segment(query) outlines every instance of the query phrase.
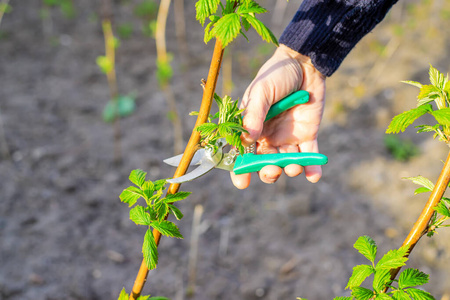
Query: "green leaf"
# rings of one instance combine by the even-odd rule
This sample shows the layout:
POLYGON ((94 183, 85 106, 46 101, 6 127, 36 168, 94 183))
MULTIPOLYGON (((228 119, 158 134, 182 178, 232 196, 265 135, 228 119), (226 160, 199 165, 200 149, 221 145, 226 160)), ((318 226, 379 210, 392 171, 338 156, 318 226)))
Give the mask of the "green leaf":
POLYGON ((437 130, 441 127, 440 124, 437 124, 432 126, 430 125, 419 125, 414 128, 419 128, 417 132, 417 133, 426 132, 437 132, 437 130))
POLYGON ((134 205, 140 197, 143 197, 143 194, 141 190, 133 186, 131 186, 124 190, 123 190, 119 197, 120 197, 121 202, 128 203, 130 207, 134 205))
POLYGON ((143 295, 139 296, 136 300, 149 300, 150 299, 150 295, 143 295))
POLYGON ((102 113, 102 117, 105 122, 109 123, 114 121, 118 117, 125 117, 131 115, 135 110, 135 101, 133 97, 129 96, 118 96, 117 98, 109 101, 106 105, 102 113))
POLYGON ((406 111, 394 117, 385 133, 397 133, 402 132, 418 118, 423 115, 432 111, 431 105, 427 104, 428 105, 424 105, 420 106, 408 111, 406 111))
POLYGON ((138 205, 136 206, 130 210, 130 219, 135 223, 138 225, 150 225, 152 221, 150 216, 147 212, 146 214, 144 207, 138 205))
POLYGON ((237 13, 231 13, 224 16, 220 19, 214 24, 214 28, 211 30, 211 34, 222 42, 222 47, 224 48, 232 41, 237 37, 240 31, 241 27, 240 18, 237 13))
POLYGON ((129 180, 133 183, 139 187, 142 187, 143 183, 144 184, 147 173, 140 169, 136 169, 132 171, 131 172, 129 176, 129 180))
POLYGON ((173 76, 173 70, 170 64, 171 57, 170 57, 166 60, 157 60, 156 65, 157 63, 157 69, 156 76, 158 80, 160 86, 163 87, 167 85, 170 80, 173 76))
POLYGON ((400 81, 403 83, 409 84, 417 87, 420 88, 422 87, 422 84, 420 82, 412 81, 400 81))
POLYGON ((390 269, 383 269, 379 270, 376 270, 373 282, 373 289, 379 293, 385 288, 386 284, 388 284, 391 282, 391 278, 390 269))
MULTIPOLYGON (((155 202, 155 208, 158 218, 158 220, 163 220, 169 211, 168 203, 167 205, 163 200, 164 199, 161 199, 155 202)), ((153 224, 152 225, 153 227, 153 224)))
MULTIPOLYGON (((155 187, 154 183, 150 180, 148 180, 143 183, 141 188, 145 197, 143 197, 147 200, 150 199, 155 191, 155 187)), ((150 203, 149 204, 150 206, 150 203)))
POLYGON ((443 89, 446 82, 445 83, 445 79, 444 75, 430 64, 429 74, 430 82, 435 86, 441 89, 443 89))
POLYGON ((183 217, 184 216, 180 210, 175 206, 171 204, 168 205, 168 206, 170 210, 170 212, 174 214, 177 220, 181 220, 183 217))
POLYGON ((205 123, 196 127, 196 131, 200 132, 201 135, 204 136, 210 135, 212 133, 218 128, 218 125, 214 123, 205 123))
POLYGON ((196 18, 201 24, 203 26, 206 19, 208 17, 216 12, 220 3, 220 0, 200 0, 195 3, 196 12, 196 18))
POLYGON ((418 289, 414 288, 410 288, 405 291, 415 300, 435 300, 435 298, 429 293, 423 290, 418 289))
POLYGON ((396 290, 394 291, 393 292, 393 299, 398 300, 411 300, 411 299, 407 293, 405 291, 401 290, 396 290))
POLYGON ((433 85, 423 85, 420 89, 419 95, 417 96, 418 100, 429 98, 432 95, 438 94, 440 92, 438 88, 433 85))
POLYGON ((192 192, 180 192, 173 194, 169 194, 164 198, 164 202, 167 203, 173 203, 182 200, 186 199, 191 193, 192 192))
POLYGON ((376 295, 375 299, 382 300, 391 300, 392 298, 388 295, 385 293, 380 293, 376 295))
MULTIPOLYGON (((351 300, 354 298, 352 297, 337 297, 333 298, 333 300, 351 300)), ((300 299, 299 297, 298 299, 300 299)))
POLYGON ((421 188, 417 188, 414 193, 414 195, 415 195, 422 193, 428 192, 432 191, 428 188, 424 187, 419 187, 421 188))
POLYGON ((435 118, 438 123, 442 125, 449 126, 450 126, 450 108, 441 108, 443 109, 432 111, 431 113, 435 118))
POLYGON ((450 218, 450 212, 448 208, 443 201, 440 201, 433 209, 437 212, 442 215, 450 218))
POLYGON ((104 56, 98 56, 96 60, 96 62, 102 72, 106 74, 112 71, 114 67, 114 62, 111 61, 108 57, 104 56))
POLYGON ((365 279, 376 271, 375 270, 372 265, 358 265, 353 268, 353 272, 351 276, 345 289, 349 288, 351 289, 355 287, 360 286, 365 279))
POLYGON ((374 295, 373 291, 369 289, 361 287, 356 287, 352 289, 352 296, 356 298, 358 300, 370 300, 374 295))
POLYGON ((249 14, 242 14, 242 17, 246 19, 247 22, 251 24, 253 28, 254 28, 264 41, 266 41, 270 43, 272 43, 278 46, 278 41, 274 35, 270 30, 269 28, 265 26, 262 22, 253 16, 249 14))
POLYGON ((267 11, 266 9, 262 7, 257 3, 253 1, 248 3, 250 4, 248 5, 242 5, 238 7, 237 12, 237 13, 241 14, 245 13, 249 14, 248 13, 260 14, 268 12, 267 11))
POLYGON ((407 268, 409 269, 406 269, 400 274, 398 283, 400 289, 408 288, 409 287, 413 287, 426 284, 427 283, 429 279, 429 275, 420 271, 417 269, 407 268))
POLYGON ((403 179, 411 180, 414 183, 422 186, 428 189, 429 190, 433 190, 434 188, 434 184, 428 179, 424 177, 419 175, 420 176, 412 177, 404 177, 403 179))
POLYGON ((129 296, 126 292, 125 288, 123 288, 120 293, 118 300, 128 300, 129 296))
POLYGON ((392 269, 397 268, 403 266, 408 259, 406 256, 409 250, 408 245, 406 245, 398 249, 394 249, 389 251, 379 260, 375 267, 376 271, 383 269, 392 269))
POLYGON ((179 231, 178 227, 173 223, 169 221, 163 220, 159 221, 155 221, 150 225, 159 231, 162 234, 169 237, 183 238, 183 237, 179 231))
POLYGON ((370 261, 373 263, 375 259, 377 251, 377 246, 375 242, 371 237, 367 236, 362 236, 357 239, 357 240, 353 246, 356 249, 370 261))
POLYGON ((149 228, 146 233, 144 239, 144 241, 142 251, 144 259, 145 262, 148 269, 151 270, 156 268, 158 261, 158 252, 156 243, 151 229, 149 228))
POLYGON ((167 179, 160 179, 153 182, 155 191, 157 191, 161 190, 161 191, 165 189, 165 185, 167 184, 167 179))

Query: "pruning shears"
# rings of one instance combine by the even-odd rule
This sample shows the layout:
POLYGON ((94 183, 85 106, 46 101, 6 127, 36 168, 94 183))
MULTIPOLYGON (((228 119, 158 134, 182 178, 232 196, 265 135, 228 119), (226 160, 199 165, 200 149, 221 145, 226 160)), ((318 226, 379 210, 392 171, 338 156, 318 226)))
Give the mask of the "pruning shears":
MULTIPOLYGON (((256 144, 246 147, 243 155, 239 155, 238 151, 232 148, 229 152, 224 153, 224 149, 228 144, 224 138, 217 140, 217 146, 216 151, 213 147, 201 148, 195 154, 190 165, 199 165, 196 169, 184 175, 177 178, 166 180, 170 183, 181 183, 193 180, 205 174, 215 168, 232 171, 236 174, 241 174, 259 171, 265 166, 270 165, 275 165, 283 168, 290 164, 297 164, 302 166, 319 165, 323 165, 328 162, 328 158, 324 154, 310 152, 294 153, 255 154, 256 144)), ((271 106, 266 117, 265 122, 279 114, 297 105, 303 104, 309 102, 309 93, 305 91, 297 91, 271 106)), ((177 167, 182 159, 182 154, 163 160, 166 164, 177 167)))

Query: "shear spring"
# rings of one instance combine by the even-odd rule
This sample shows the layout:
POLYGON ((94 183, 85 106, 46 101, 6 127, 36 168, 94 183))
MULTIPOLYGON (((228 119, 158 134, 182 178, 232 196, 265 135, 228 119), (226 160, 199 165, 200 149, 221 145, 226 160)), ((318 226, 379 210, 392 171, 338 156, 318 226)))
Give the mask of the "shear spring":
POLYGON ((257 145, 253 144, 249 146, 244 148, 244 154, 246 154, 250 153, 255 154, 256 152, 256 146, 257 145))

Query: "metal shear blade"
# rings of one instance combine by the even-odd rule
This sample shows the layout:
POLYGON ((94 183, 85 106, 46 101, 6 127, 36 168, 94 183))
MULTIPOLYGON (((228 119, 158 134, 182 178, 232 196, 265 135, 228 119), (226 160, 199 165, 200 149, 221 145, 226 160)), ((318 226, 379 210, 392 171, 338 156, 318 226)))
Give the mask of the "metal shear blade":
MULTIPOLYGON (((223 157, 223 154, 220 147, 216 153, 211 155, 209 151, 204 149, 198 150, 191 162, 191 165, 199 165, 196 169, 182 176, 172 179, 167 180, 167 182, 175 184, 184 182, 191 181, 205 174, 214 168, 219 165, 223 157)), ((173 166, 177 166, 181 160, 181 155, 177 155, 179 156, 172 157, 163 161, 166 163, 173 166)))

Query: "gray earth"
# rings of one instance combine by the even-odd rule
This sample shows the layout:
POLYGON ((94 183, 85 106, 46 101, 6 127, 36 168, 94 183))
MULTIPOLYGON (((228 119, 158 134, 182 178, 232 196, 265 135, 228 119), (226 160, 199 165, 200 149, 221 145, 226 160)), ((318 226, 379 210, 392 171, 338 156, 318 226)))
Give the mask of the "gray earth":
MULTIPOLYGON (((416 186, 402 177, 422 175, 436 181, 448 148, 427 135, 408 130, 399 137, 415 142, 421 153, 406 162, 397 161, 385 147, 384 132, 393 116, 415 106, 416 88, 402 84, 401 79, 426 82, 429 62, 445 73, 450 70, 449 5, 446 1, 402 1, 391 11, 386 20, 358 44, 335 75, 328 80, 326 109, 319 139, 320 150, 330 158, 322 179, 318 184, 308 183, 302 175, 297 178, 282 177, 275 185, 264 185, 254 176, 251 188, 241 191, 234 188, 227 173, 216 170, 194 182, 184 184, 181 188, 194 194, 178 206, 186 216, 178 223, 185 240, 163 238, 159 247, 160 257, 158 268, 150 273, 144 293, 179 300, 189 298, 199 300, 224 299, 328 299, 351 294, 345 287, 353 267, 366 261, 352 246, 359 236, 368 235, 376 240, 381 254, 400 246, 423 207, 427 194, 413 196, 416 186), (200 224, 195 228, 200 234, 197 245, 191 245, 194 207, 204 208, 200 224), (197 246, 196 278, 189 276, 189 254, 197 246)), ((114 164, 113 126, 102 121, 101 113, 109 97, 107 81, 96 65, 96 57, 105 53, 99 17, 99 3, 75 0, 76 18, 68 19, 56 8, 51 8, 49 18, 43 19, 41 1, 10 1, 14 11, 5 15, 1 24, 0 57, 0 151, 0 299, 116 299, 123 286, 130 291, 142 259, 141 248, 145 230, 129 221, 128 206, 120 202, 118 196, 129 184, 128 173, 135 168, 146 170, 151 179, 171 177, 174 170, 161 162, 173 153, 173 131, 164 94, 159 90, 155 72, 155 41, 140 32, 143 22, 132 14, 138 1, 114 1, 114 24, 131 24, 134 30, 130 38, 123 39, 117 53, 118 88, 122 94, 137 93, 137 112, 121 121, 123 163, 114 164)), ((206 78, 213 44, 203 44, 202 27, 194 20, 194 2, 187 2, 185 11, 189 55, 188 64, 181 62, 176 38, 173 11, 169 16, 167 32, 168 49, 174 54, 172 87, 183 126, 183 138, 187 141, 195 121, 188 113, 199 108, 201 96, 200 79, 206 78)), ((407 265, 430 274, 430 282, 423 287, 439 299, 450 299, 450 235, 444 228, 435 237, 421 240, 407 265)), ((248 43, 241 37, 231 49, 234 88, 231 96, 240 97, 260 66, 274 50, 251 32, 248 43)), ((285 11, 264 15, 263 20, 279 35, 301 2, 291 0, 285 11)), ((275 1, 260 1, 273 12, 275 1)))

